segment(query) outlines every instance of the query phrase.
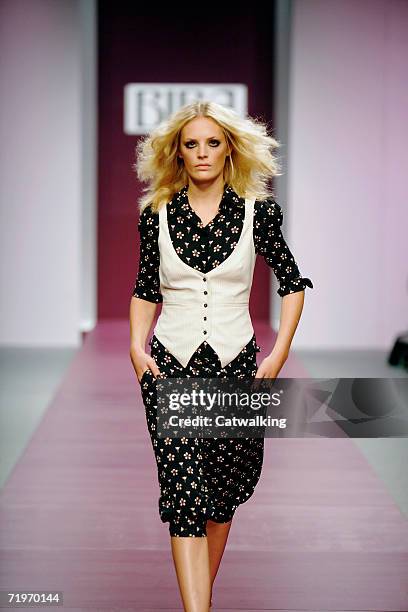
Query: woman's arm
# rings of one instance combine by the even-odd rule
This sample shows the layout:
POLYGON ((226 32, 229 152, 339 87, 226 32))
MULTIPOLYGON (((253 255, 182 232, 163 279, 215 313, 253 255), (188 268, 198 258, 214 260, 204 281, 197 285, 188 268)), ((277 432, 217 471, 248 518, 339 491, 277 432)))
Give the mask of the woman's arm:
POLYGON ((304 290, 285 295, 282 299, 279 329, 275 344, 270 353, 262 362, 256 375, 257 378, 276 378, 288 358, 292 341, 300 319, 303 308, 305 291, 304 290))
POLYGON ((279 330, 275 344, 270 353, 263 361, 258 370, 256 377, 276 378, 288 357, 291 344, 303 310, 305 291, 306 287, 314 288, 310 278, 302 277, 294 257, 282 233, 283 213, 281 208, 274 199, 256 202, 254 225, 254 239, 256 252, 264 257, 267 264, 272 268, 279 283, 278 295, 282 297, 279 330))
POLYGON ((130 323, 130 355, 139 383, 144 372, 149 368, 155 376, 160 373, 154 359, 145 351, 146 340, 155 316, 157 305, 163 301, 160 289, 159 267, 160 263, 160 253, 158 243, 159 226, 158 215, 152 213, 150 206, 144 209, 139 218, 138 229, 140 236, 140 256, 138 273, 132 294, 129 317, 130 323))
POLYGON ((145 346, 147 337, 154 319, 157 307, 157 303, 152 302, 132 296, 130 304, 130 312, 129 316, 130 326, 130 357, 139 382, 143 374, 147 369, 151 370, 154 376, 160 375, 160 372, 155 361, 145 350, 145 346))

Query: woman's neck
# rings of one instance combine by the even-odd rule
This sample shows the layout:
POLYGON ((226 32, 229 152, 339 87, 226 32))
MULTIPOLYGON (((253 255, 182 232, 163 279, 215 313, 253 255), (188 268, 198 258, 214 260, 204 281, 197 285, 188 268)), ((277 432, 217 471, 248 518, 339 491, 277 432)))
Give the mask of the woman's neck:
POLYGON ((187 193, 190 204, 194 203, 194 207, 204 207, 214 205, 218 205, 224 192, 225 187, 224 180, 222 179, 209 185, 197 185, 191 182, 189 183, 187 193))

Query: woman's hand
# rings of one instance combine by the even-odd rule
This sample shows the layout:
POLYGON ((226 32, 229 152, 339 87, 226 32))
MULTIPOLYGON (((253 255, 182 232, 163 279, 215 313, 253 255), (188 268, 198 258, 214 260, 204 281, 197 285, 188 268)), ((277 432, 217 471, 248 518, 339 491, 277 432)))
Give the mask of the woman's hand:
POLYGON ((279 373, 287 359, 288 353, 280 351, 274 351, 273 349, 269 356, 264 359, 261 363, 257 371, 253 385, 253 388, 258 388, 261 384, 261 379, 265 378, 268 379, 276 379, 279 373))
POLYGON ((154 359, 147 353, 139 347, 130 347, 130 355, 133 366, 139 383, 140 383, 143 375, 149 368, 155 377, 156 378, 161 376, 160 371, 154 359))

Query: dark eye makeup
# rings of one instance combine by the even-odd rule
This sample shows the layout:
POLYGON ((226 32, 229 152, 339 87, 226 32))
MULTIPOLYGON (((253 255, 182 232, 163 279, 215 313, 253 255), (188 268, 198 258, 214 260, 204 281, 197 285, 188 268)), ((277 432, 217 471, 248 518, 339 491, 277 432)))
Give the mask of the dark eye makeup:
MULTIPOLYGON (((213 143, 211 146, 215 147, 219 145, 220 143, 221 142, 217 139, 210 139, 210 144, 213 143)), ((188 145, 193 144, 197 141, 193 140, 188 140, 190 141, 185 142, 185 146, 189 148, 192 148, 188 145)))

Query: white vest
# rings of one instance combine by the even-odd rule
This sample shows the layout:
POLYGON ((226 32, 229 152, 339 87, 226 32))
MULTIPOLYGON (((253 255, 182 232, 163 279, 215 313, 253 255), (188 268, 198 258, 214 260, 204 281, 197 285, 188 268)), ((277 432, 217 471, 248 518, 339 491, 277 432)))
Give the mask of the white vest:
POLYGON ((229 256, 211 271, 205 273, 197 270, 180 259, 172 243, 167 222, 167 204, 159 209, 159 235, 158 242, 160 253, 160 290, 163 297, 162 309, 154 330, 154 335, 185 368, 198 347, 205 341, 215 350, 223 367, 233 360, 251 339, 254 331, 249 311, 249 302, 256 256, 253 235, 254 200, 245 199, 245 216, 242 230, 238 242, 229 256))

